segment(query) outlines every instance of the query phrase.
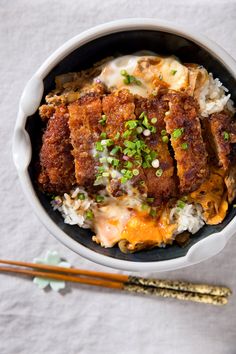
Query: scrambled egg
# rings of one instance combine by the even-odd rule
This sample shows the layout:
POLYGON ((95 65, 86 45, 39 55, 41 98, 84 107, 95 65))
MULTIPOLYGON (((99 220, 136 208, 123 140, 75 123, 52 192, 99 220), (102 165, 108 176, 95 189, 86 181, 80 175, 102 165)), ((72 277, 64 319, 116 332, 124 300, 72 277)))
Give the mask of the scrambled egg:
POLYGON ((203 209, 203 215, 205 220, 207 224, 212 225, 218 224, 222 222, 225 218, 228 207, 228 202, 226 201, 226 197, 224 179, 224 171, 217 169, 212 169, 209 178, 195 191, 190 194, 191 199, 195 202, 200 204, 203 209))
POLYGON ((172 243, 173 235, 177 228, 177 224, 171 224, 169 214, 165 209, 159 219, 155 219, 149 216, 145 213, 137 212, 129 219, 121 235, 121 239, 127 240, 131 244, 134 246, 140 243, 152 244, 158 246, 165 244, 172 243))
POLYGON ((189 84, 189 71, 187 67, 183 65, 173 56, 167 57, 153 56, 149 55, 145 56, 131 55, 127 55, 112 60, 106 63, 101 73, 97 78, 103 82, 110 89, 118 89, 127 88, 123 81, 123 78, 121 74, 121 69, 126 70, 129 75, 134 75, 143 85, 130 85, 129 89, 131 93, 146 97, 154 91, 159 86, 164 86, 170 89, 180 91, 185 90, 189 84))

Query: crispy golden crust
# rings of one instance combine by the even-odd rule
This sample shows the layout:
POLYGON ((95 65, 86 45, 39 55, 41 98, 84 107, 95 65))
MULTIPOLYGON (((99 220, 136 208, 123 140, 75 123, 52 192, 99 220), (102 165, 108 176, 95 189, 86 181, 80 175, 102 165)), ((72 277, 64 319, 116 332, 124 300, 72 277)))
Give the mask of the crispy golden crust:
POLYGON ((125 122, 129 120, 135 119, 134 110, 135 110, 134 99, 133 95, 127 90, 123 89, 124 90, 117 91, 104 97, 102 101, 102 105, 103 111, 107 118, 106 125, 106 132, 109 138, 113 139, 118 131, 121 135, 125 130, 125 122))
POLYGON ((142 112, 146 112, 150 122, 151 118, 157 118, 157 122, 153 124, 156 128, 156 133, 152 134, 148 137, 144 138, 146 144, 153 150, 157 153, 157 157, 160 163, 160 167, 163 171, 163 174, 159 177, 156 176, 156 171, 153 167, 149 168, 143 169, 143 172, 145 176, 145 180, 147 187, 148 195, 155 198, 154 205, 160 205, 164 201, 168 199, 172 196, 176 196, 176 180, 174 174, 174 167, 173 160, 168 149, 168 144, 163 142, 162 139, 161 131, 166 129, 164 119, 165 113, 168 109, 168 103, 157 97, 146 99, 140 97, 136 97, 135 102, 136 109, 135 112, 138 118, 142 112))
POLYGON ((177 172, 180 182, 180 193, 187 193, 197 189, 206 178, 209 172, 207 164, 207 154, 201 131, 201 125, 198 116, 198 104, 193 98, 179 93, 172 93, 165 96, 165 100, 169 101, 170 111, 168 115, 165 115, 166 129, 171 136, 171 143, 174 151, 175 159, 177 163, 177 172), (176 139, 172 134, 177 129, 183 129, 182 135, 176 139))
POLYGON ((223 167, 226 171, 230 164, 231 142, 230 138, 231 126, 231 115, 226 112, 221 112, 219 113, 215 113, 210 116, 207 121, 209 137, 209 141, 213 148, 217 157, 219 165, 223 167))
POLYGON ((42 145, 40 153, 40 167, 41 169, 38 178, 38 182, 41 188, 46 192, 59 193, 66 192, 70 190, 75 181, 74 174, 74 164, 73 157, 71 154, 70 134, 68 126, 68 109, 62 105, 57 107, 53 116, 49 121, 46 129, 43 135, 42 141, 42 145))
POLYGON ((92 154, 92 150, 95 142, 99 140, 99 135, 101 131, 101 124, 99 123, 102 113, 102 109, 101 100, 99 96, 93 93, 85 95, 75 102, 68 105, 69 113, 69 125, 71 141, 73 148, 73 154, 75 161, 75 174, 77 183, 82 186, 89 186, 93 184, 95 176, 95 162, 92 154))
POLYGON ((55 107, 51 105, 43 104, 45 105, 42 105, 39 109, 39 113, 42 120, 43 121, 47 121, 52 117, 55 112, 55 107))

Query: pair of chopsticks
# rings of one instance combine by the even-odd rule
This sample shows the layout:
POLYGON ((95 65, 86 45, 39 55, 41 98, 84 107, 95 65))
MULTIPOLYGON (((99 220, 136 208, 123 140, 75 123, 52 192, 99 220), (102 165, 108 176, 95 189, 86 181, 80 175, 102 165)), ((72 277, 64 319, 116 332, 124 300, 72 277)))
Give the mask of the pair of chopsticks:
POLYGON ((134 293, 179 299, 216 305, 223 305, 227 303, 229 297, 232 293, 230 289, 226 287, 203 284, 198 284, 173 280, 151 279, 119 274, 101 272, 72 268, 67 268, 56 266, 43 264, 29 263, 20 261, 0 260, 0 264, 5 264, 10 266, 0 267, 0 272, 20 274, 32 277, 40 277, 50 279, 60 280, 68 282, 73 282, 90 285, 103 287, 123 290, 134 293))

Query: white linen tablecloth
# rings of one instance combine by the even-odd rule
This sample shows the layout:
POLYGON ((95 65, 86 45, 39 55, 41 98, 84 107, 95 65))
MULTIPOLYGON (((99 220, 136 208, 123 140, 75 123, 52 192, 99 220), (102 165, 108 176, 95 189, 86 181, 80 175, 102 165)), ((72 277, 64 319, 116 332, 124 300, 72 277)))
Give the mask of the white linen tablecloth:
MULTIPOLYGON (((30 279, 0 274, 0 354, 89 354, 93 353, 110 354, 198 354, 236 354, 236 295, 232 296, 228 305, 224 307, 215 307, 207 305, 131 295, 97 288, 93 289, 83 286, 72 285, 67 293, 43 292, 30 279)), ((0 258, 31 261, 35 257, 43 255, 47 249, 56 250, 74 266, 102 270, 109 270, 83 259, 57 242, 48 232, 33 213, 22 192, 12 160, 11 147, 12 134, 17 113, 19 98, 26 82, 46 58, 59 46, 71 37, 92 26, 115 19, 129 17, 149 17, 174 21, 182 25, 190 25, 223 46, 232 56, 236 57, 236 2, 232 0, 193 1, 187 0, 159 0, 112 0, 108 1, 94 0, 41 0, 37 1, 17 0, 0 0, 0 135, 0 195, 2 201, 0 205, 0 258)), ((184 269, 167 273, 145 275, 156 276, 228 285, 236 292, 236 238, 232 238, 222 253, 215 257, 198 265, 184 269)))

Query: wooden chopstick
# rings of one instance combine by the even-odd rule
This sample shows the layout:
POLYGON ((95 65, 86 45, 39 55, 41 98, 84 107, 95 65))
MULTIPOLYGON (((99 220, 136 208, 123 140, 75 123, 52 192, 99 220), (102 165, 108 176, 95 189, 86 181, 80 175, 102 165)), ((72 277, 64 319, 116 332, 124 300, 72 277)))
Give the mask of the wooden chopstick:
POLYGON ((121 282, 114 282, 106 280, 100 279, 87 278, 83 278, 76 276, 72 276, 63 274, 47 272, 42 272, 38 271, 19 268, 13 267, 0 267, 0 272, 18 273, 19 274, 31 276, 36 277, 41 277, 49 279, 53 279, 57 280, 73 282, 90 285, 99 286, 110 288, 114 288, 121 289, 123 288, 123 283, 121 282))
POLYGON ((50 265, 24 262, 20 261, 2 260, 0 258, 0 263, 5 264, 21 266, 41 270, 67 274, 87 276, 95 278, 107 279, 112 281, 119 282, 136 285, 147 286, 156 288, 160 288, 195 293, 212 295, 219 296, 228 296, 232 294, 232 292, 229 288, 221 286, 216 286, 204 284, 199 284, 175 280, 149 279, 138 277, 119 274, 110 273, 94 271, 86 270, 82 269, 68 268, 50 265))
POLYGON ((5 264, 21 266, 29 268, 32 268, 47 271, 54 271, 54 272, 70 274, 77 275, 82 275, 89 276, 97 278, 108 279, 115 281, 124 282, 128 281, 128 276, 126 275, 110 273, 93 271, 81 269, 69 268, 50 265, 45 264, 33 263, 26 262, 20 261, 4 260, 0 259, 0 263, 5 264))
POLYGON ((124 290, 129 292, 147 295, 152 295, 160 297, 164 297, 173 298, 180 300, 184 300, 216 305, 222 305, 226 304, 228 300, 227 297, 203 294, 194 293, 174 290, 170 289, 157 288, 120 282, 115 282, 108 280, 88 278, 55 273, 25 269, 13 267, 0 267, 0 272, 4 272, 25 275, 32 277, 43 277, 43 278, 59 280, 73 282, 95 286, 124 290))

